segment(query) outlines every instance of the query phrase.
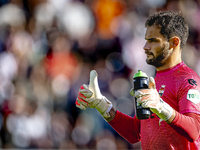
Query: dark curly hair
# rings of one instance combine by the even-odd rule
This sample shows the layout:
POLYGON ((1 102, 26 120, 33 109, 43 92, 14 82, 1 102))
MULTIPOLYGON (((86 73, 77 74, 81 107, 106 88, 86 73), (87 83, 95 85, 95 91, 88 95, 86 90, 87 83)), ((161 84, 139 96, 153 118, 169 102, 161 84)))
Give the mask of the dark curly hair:
POLYGON ((145 24, 145 27, 149 27, 150 26, 155 25, 161 28, 160 33, 169 41, 170 38, 174 36, 178 36, 179 37, 181 42, 180 45, 181 50, 184 46, 186 44, 189 33, 189 28, 187 23, 184 18, 180 12, 168 11, 164 11, 162 12, 157 12, 151 15, 150 15, 145 24))

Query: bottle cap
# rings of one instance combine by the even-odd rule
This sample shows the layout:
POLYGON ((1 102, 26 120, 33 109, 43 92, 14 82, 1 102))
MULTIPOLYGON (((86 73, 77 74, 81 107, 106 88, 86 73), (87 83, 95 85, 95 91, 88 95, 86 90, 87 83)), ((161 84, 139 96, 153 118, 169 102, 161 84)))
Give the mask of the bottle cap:
POLYGON ((145 74, 147 73, 145 73, 140 70, 138 70, 138 72, 134 74, 134 77, 132 78, 143 77, 147 78, 149 77, 145 74))

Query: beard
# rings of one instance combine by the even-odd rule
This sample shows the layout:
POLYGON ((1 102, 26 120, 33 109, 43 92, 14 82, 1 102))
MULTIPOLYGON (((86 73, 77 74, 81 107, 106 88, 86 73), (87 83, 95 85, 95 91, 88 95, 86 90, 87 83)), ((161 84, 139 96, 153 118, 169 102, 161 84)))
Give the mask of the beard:
POLYGON ((155 66, 157 68, 164 66, 166 63, 167 57, 168 59, 171 54, 169 50, 169 45, 167 44, 165 44, 159 51, 156 55, 156 57, 153 53, 149 53, 149 55, 150 55, 154 58, 147 58, 146 60, 147 64, 155 66))

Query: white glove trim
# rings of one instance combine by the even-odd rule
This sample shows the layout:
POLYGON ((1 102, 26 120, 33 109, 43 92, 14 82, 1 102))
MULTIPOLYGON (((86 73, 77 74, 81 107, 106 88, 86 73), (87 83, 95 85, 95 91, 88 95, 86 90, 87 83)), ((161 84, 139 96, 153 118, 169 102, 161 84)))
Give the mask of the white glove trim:
POLYGON ((170 119, 170 118, 173 114, 173 108, 168 104, 160 98, 160 100, 156 107, 157 108, 151 108, 151 111, 157 114, 158 116, 161 120, 160 119, 159 124, 162 120, 166 121, 170 119))

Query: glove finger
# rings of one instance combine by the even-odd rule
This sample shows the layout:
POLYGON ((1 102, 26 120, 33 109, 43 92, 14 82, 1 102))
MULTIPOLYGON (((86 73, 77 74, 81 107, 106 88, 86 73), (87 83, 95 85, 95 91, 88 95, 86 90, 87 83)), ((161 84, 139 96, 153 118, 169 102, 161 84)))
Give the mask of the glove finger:
POLYGON ((141 105, 143 108, 148 108, 149 107, 149 103, 151 102, 147 101, 144 101, 146 102, 142 102, 141 105))
POLYGON ((130 94, 133 96, 134 96, 134 92, 135 92, 133 88, 130 90, 130 94))
POLYGON ((89 98, 94 94, 88 89, 79 89, 79 92, 85 97, 89 98))
POLYGON ((98 100, 94 99, 94 97, 90 97, 92 98, 86 98, 85 100, 88 104, 88 106, 90 106, 96 101, 98 100))
POLYGON ((156 108, 155 104, 151 101, 144 101, 146 102, 142 102, 141 105, 143 108, 156 108))
POLYGON ((93 92, 88 89, 79 89, 79 92, 84 93, 91 93, 93 92))
POLYGON ((143 94, 143 92, 138 90, 134 92, 134 96, 137 98, 141 97, 143 94))
POLYGON ((89 91, 89 85, 83 84, 81 87, 81 89, 88 89, 89 91))
POLYGON ((81 104, 85 106, 91 107, 92 103, 94 103, 94 98, 93 97, 91 98, 83 98, 79 96, 78 95, 77 101, 81 104))
POLYGON ((149 77, 149 88, 152 89, 156 89, 155 81, 153 77, 149 77))
POLYGON ((150 92, 148 88, 147 90, 145 89, 141 90, 138 90, 134 92, 134 96, 137 98, 145 96, 150 94, 150 92))
POLYGON ((146 102, 147 101, 153 101, 152 98, 152 96, 150 95, 146 95, 148 96, 144 96, 137 98, 137 103, 141 104, 142 103, 146 102))
POLYGON ((84 110, 88 107, 86 107, 81 104, 77 105, 76 106, 76 107, 82 110, 84 110))
POLYGON ((89 90, 89 86, 85 84, 83 84, 80 88, 79 90, 84 90, 85 89, 87 91, 93 92, 89 90))
POLYGON ((78 92, 78 96, 85 100, 85 99, 90 98, 91 98, 92 94, 91 96, 91 93, 84 93, 78 92))
POLYGON ((80 104, 86 107, 88 107, 88 102, 87 102, 81 98, 79 97, 77 97, 76 101, 80 104))
POLYGON ((102 95, 99 88, 98 81, 98 76, 96 71, 94 70, 93 69, 90 73, 90 74, 89 89, 93 92, 95 93, 95 98, 100 99, 102 98, 102 95))
POLYGON ((83 105, 78 103, 78 101, 76 101, 76 107, 81 108, 79 109, 85 110, 87 107, 83 105))
POLYGON ((143 95, 148 95, 152 93, 153 91, 153 89, 139 89, 141 90, 136 90, 142 92, 143 95))
POLYGON ((89 91, 89 86, 85 84, 84 84, 80 87, 79 91, 82 93, 89 93, 93 94, 93 93, 90 89, 89 91))
POLYGON ((84 95, 79 91, 78 94, 78 96, 85 99, 87 97, 84 95))

